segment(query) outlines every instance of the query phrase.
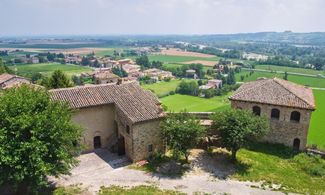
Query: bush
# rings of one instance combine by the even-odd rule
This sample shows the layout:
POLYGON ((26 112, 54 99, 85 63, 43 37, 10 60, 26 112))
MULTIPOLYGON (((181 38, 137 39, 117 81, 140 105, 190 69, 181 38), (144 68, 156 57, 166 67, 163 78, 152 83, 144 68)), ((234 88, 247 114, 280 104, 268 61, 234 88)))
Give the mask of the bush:
POLYGON ((296 155, 293 159, 293 161, 297 163, 300 168, 308 174, 313 176, 317 176, 321 177, 325 176, 325 160, 324 160, 318 155, 308 155, 304 153, 303 153, 296 155))

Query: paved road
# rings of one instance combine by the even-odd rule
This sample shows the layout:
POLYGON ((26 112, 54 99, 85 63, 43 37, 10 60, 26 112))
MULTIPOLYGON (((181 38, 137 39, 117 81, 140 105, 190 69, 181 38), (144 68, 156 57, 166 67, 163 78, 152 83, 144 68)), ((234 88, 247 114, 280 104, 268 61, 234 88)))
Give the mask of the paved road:
MULTIPOLYGON (((66 186, 76 184, 81 184, 85 187, 93 194, 99 190, 100 186, 108 186, 113 185, 126 186, 130 187, 140 185, 155 185, 163 189, 178 190, 190 194, 197 192, 202 192, 214 194, 219 194, 228 193, 234 195, 272 195, 283 194, 280 192, 259 189, 250 186, 256 186, 260 185, 259 183, 243 182, 227 179, 218 179, 218 177, 212 176, 211 173, 204 171, 192 171, 180 178, 173 178, 154 175, 137 170, 131 169, 126 166, 126 162, 124 158, 120 159, 113 155, 108 153, 101 152, 100 154, 91 153, 82 155, 79 157, 80 165, 73 169, 71 176, 62 177, 58 180, 52 179, 58 183, 56 184, 66 186), (120 164, 124 166, 117 166, 120 164)), ((201 164, 201 161, 196 161, 200 164, 201 164)), ((214 161, 214 163, 219 164, 214 161)))
MULTIPOLYGON (((314 77, 319 78, 319 76, 314 74, 307 74, 301 73, 291 72, 287 72, 290 75, 296 75, 301 76, 314 77)), ((245 68, 241 68, 244 70, 251 70, 261 72, 269 72, 270 74, 271 70, 259 69, 253 69, 245 68)), ((280 71, 272 70, 274 73, 278 73, 283 74, 285 73, 285 71, 280 71)), ((325 78, 324 75, 323 78, 325 78)))

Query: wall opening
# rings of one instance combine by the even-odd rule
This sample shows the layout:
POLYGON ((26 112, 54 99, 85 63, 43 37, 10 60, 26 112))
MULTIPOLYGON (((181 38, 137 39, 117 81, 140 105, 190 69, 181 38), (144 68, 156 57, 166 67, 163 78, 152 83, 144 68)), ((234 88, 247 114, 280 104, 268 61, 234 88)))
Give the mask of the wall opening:
POLYGON ((93 141, 94 143, 94 149, 101 148, 101 137, 99 136, 95 136, 93 141))
POLYGON ((300 139, 296 138, 295 140, 294 138, 293 144, 293 148, 295 151, 299 151, 300 149, 300 139))
POLYGON ((296 111, 294 111, 291 113, 290 120, 290 121, 295 122, 300 122, 301 115, 300 112, 296 111))
POLYGON ((271 118, 274 119, 279 119, 280 117, 280 110, 278 109, 272 109, 271 112, 271 118))
POLYGON ((254 106, 253 108, 253 112, 256 116, 260 116, 261 114, 261 108, 258 106, 254 106))
POLYGON ((118 155, 125 155, 125 141, 124 136, 121 135, 118 139, 118 155))

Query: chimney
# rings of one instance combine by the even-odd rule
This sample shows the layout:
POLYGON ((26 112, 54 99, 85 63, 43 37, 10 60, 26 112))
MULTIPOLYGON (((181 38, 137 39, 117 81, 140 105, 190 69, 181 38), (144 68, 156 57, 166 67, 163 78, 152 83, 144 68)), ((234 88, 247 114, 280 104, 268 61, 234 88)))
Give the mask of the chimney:
POLYGON ((117 85, 121 85, 123 81, 123 79, 122 78, 118 78, 117 85))

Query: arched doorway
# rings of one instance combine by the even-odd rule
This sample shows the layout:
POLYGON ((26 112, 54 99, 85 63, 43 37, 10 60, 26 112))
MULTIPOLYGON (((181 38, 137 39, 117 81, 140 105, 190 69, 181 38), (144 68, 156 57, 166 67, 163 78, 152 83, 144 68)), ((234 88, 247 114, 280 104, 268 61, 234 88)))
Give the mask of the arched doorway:
POLYGON ((124 136, 121 135, 118 139, 118 155, 125 155, 125 141, 124 136))
POLYGON ((294 138, 293 144, 293 148, 295 151, 299 151, 300 149, 300 139, 296 138, 295 140, 294 138))
POLYGON ((95 136, 93 141, 94 145, 94 149, 101 148, 101 137, 99 136, 95 136))

